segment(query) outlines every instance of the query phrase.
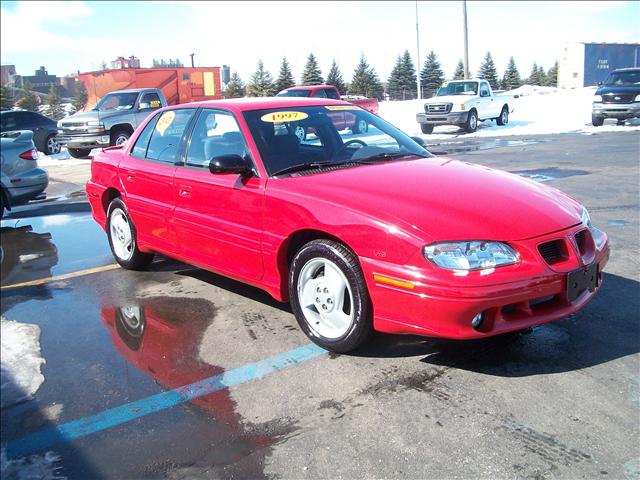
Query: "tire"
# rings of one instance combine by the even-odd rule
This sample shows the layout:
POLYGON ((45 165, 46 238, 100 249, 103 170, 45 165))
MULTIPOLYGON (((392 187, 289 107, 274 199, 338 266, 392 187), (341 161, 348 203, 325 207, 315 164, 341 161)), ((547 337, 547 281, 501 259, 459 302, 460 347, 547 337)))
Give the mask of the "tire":
POLYGON ((368 123, 363 119, 357 119, 356 117, 356 120, 354 124, 351 129, 353 134, 366 133, 368 130, 368 123))
POLYGON ((154 255, 141 252, 138 248, 136 240, 136 229, 128 214, 125 204, 120 198, 115 198, 109 205, 107 217, 107 234, 112 253, 115 259, 123 268, 135 270, 144 268, 152 262, 154 255))
POLYGON ((432 124, 420 124, 420 127, 423 134, 430 134, 432 133, 434 129, 434 125, 432 124))
POLYGON ((303 332, 315 343, 323 348, 334 352, 343 353, 354 350, 364 342, 372 329, 372 307, 364 276, 356 256, 343 245, 334 241, 322 239, 309 242, 297 252, 291 264, 289 279, 290 300, 293 312, 303 332))
POLYGON ((68 148, 68 151, 70 155, 74 158, 88 158, 91 152, 91 149, 82 149, 68 148))
POLYGON ((603 117, 592 115, 592 125, 598 127, 598 126, 602 126, 604 122, 604 117, 603 117))
POLYGON ((51 155, 56 154, 60 152, 61 148, 59 144, 56 139, 56 135, 51 134, 47 137, 45 141, 44 152, 47 155, 51 155))
POLYGON ((464 127, 464 128, 467 133, 471 133, 475 132, 477 128, 478 118, 477 113, 475 110, 471 110, 468 115, 467 121, 465 122, 464 127))
POLYGON ((300 142, 302 142, 306 139, 307 131, 306 133, 306 128, 299 125, 295 127, 294 132, 294 133, 300 142))
POLYGON ((624 126, 626 122, 626 119, 618 119, 617 121, 617 125, 620 126, 624 126))
POLYGON ((120 129, 121 130, 115 130, 115 131, 111 133, 110 141, 110 145, 113 146, 121 145, 125 143, 129 139, 130 135, 128 131, 120 129))
POLYGON ((509 111, 508 110, 507 106, 504 106, 499 117, 497 117, 496 122, 498 126, 503 126, 508 124, 509 111))

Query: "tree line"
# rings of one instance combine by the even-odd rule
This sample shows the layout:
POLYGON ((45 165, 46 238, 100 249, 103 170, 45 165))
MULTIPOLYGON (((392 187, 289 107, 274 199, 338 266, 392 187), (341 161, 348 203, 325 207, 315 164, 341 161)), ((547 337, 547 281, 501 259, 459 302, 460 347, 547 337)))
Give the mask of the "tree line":
MULTIPOLYGON (((410 51, 406 50, 397 59, 385 86, 380 80, 374 68, 370 67, 363 53, 354 71, 351 82, 346 83, 334 58, 327 77, 323 78, 321 70, 313 52, 307 57, 300 83, 302 85, 328 84, 336 86, 342 95, 348 94, 375 97, 382 100, 387 93, 390 100, 408 100, 417 98, 417 73, 410 51)), ((493 89, 511 90, 526 84, 541 86, 557 86, 558 61, 547 71, 535 62, 528 77, 522 77, 516 65, 514 57, 510 57, 507 67, 500 78, 490 52, 486 52, 475 78, 487 79, 493 89)), ((237 72, 233 72, 225 91, 226 98, 271 96, 282 90, 296 85, 288 60, 283 57, 278 76, 275 80, 269 71, 265 69, 263 62, 259 59, 256 71, 249 77, 249 81, 246 85, 237 72)), ((444 82, 446 78, 436 53, 432 50, 428 55, 419 73, 423 99, 432 96, 444 82)), ((464 79, 464 67, 460 59, 450 79, 464 79)))
MULTIPOLYGON (((45 107, 41 113, 54 120, 58 120, 65 117, 66 113, 58 90, 54 84, 52 84, 47 95, 43 101, 41 98, 42 94, 34 92, 30 82, 25 81, 18 102, 15 103, 15 94, 5 86, 0 86, 0 110, 6 110, 11 109, 15 104, 21 109, 35 112, 39 111, 41 106, 45 107)), ((82 82, 77 81, 75 85, 75 95, 73 99, 70 113, 73 113, 84 108, 88 100, 88 94, 86 88, 82 82)))

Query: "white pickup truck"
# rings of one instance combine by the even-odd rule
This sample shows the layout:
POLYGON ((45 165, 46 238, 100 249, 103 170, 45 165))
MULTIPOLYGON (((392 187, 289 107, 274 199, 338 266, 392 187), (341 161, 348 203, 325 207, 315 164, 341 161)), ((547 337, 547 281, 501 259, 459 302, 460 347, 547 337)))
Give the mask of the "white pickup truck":
POLYGON ((443 83, 434 96, 426 101, 424 105, 424 113, 418 113, 416 118, 421 127, 421 131, 425 134, 431 134, 435 125, 458 125, 470 133, 477 129, 478 121, 490 119, 495 119, 498 125, 507 125, 509 113, 513 111, 513 97, 506 95, 495 95, 487 81, 480 79, 473 80, 456 80, 443 83))

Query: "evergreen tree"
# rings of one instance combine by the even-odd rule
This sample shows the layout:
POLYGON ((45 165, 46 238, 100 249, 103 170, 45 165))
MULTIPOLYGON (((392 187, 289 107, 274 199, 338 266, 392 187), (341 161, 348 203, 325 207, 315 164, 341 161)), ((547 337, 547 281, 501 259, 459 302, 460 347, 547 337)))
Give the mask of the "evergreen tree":
POLYGON ((398 57, 388 80, 388 86, 387 90, 391 100, 404 100, 416 98, 417 82, 416 72, 409 51, 405 50, 404 54, 398 57))
POLYGON ((544 85, 544 78, 541 74, 541 71, 544 75, 544 70, 534 61, 530 75, 527 81, 527 83, 531 85, 542 86, 544 85))
POLYGON ((368 97, 375 97, 380 100, 383 99, 384 93, 384 88, 380 81, 378 76, 374 69, 369 66, 363 53, 359 62, 354 71, 353 78, 348 90, 349 94, 356 95, 362 95, 368 97))
POLYGON ((272 76, 269 72, 265 70, 262 60, 259 60, 257 69, 255 73, 251 75, 247 90, 248 88, 248 95, 252 97, 262 97, 273 96, 275 92, 275 87, 272 76))
POLYGON ((522 84, 522 80, 521 78, 513 57, 510 57, 508 64, 503 77, 501 87, 506 90, 511 90, 520 87, 522 84))
POLYGON ((46 114, 50 118, 57 121, 65 116, 65 113, 61 103, 62 103, 61 98, 55 85, 52 84, 46 98, 46 104, 48 108, 46 114))
POLYGON ((547 79, 546 84, 548 86, 557 87, 558 79, 558 61, 556 61, 553 66, 549 69, 546 75, 547 79))
POLYGON ((246 87, 241 78, 237 72, 233 72, 228 83, 227 83, 224 94, 225 98, 240 98, 245 96, 245 91, 246 87))
POLYGON ((13 96, 9 88, 5 86, 0 86, 0 110, 9 110, 13 108, 14 103, 13 96))
POLYGON ((75 88, 75 95, 72 104, 75 111, 79 111, 83 109, 86 105, 88 100, 88 93, 84 84, 80 81, 76 81, 75 88))
POLYGON ((306 65, 305 65, 302 77, 302 85, 314 85, 323 84, 324 81, 317 61, 313 53, 310 53, 307 59, 306 65))
POLYGON ((282 62, 280 69, 279 76, 275 83, 275 89, 277 93, 287 88, 291 87, 295 85, 295 81, 288 62, 286 57, 283 57, 282 62))
POLYGON ((546 86, 547 84, 547 78, 546 73, 543 67, 541 66, 542 65, 538 66, 538 71, 539 85, 542 86, 546 86))
POLYGON ((390 100, 404 100, 404 96, 406 93, 402 84, 402 69, 403 65, 402 61, 402 57, 399 55, 393 68, 388 79, 387 86, 387 91, 389 95, 390 100))
POLYGON ((347 88, 335 59, 334 59, 326 80, 326 84, 335 86, 338 90, 341 96, 342 95, 346 94, 347 88))
POLYGON ((423 93, 423 97, 426 98, 433 96, 444 81, 444 74, 440 64, 434 51, 432 50, 428 55, 420 74, 421 78, 421 86, 423 93))
POLYGON ((492 89, 497 89, 499 85, 499 80, 497 70, 494 63, 490 52, 487 52, 485 56, 478 72, 478 78, 484 79, 488 81, 492 89))
POLYGON ((22 109, 35 112, 37 109, 39 103, 38 98, 32 89, 31 83, 25 80, 23 87, 23 95, 19 101, 18 106, 22 109))
POLYGON ((464 79, 464 64, 462 60, 463 59, 460 59, 456 67, 455 71, 453 75, 453 80, 460 80, 464 79))

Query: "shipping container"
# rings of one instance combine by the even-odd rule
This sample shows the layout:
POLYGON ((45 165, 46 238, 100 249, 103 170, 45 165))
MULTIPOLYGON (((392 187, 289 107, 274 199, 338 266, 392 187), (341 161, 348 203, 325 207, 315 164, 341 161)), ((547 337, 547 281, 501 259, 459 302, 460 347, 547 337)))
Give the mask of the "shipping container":
POLYGON ((563 88, 575 88, 593 86, 605 80, 610 72, 616 69, 640 66, 640 44, 594 43, 584 43, 570 44, 565 47, 559 66, 558 79, 558 87, 563 88))

